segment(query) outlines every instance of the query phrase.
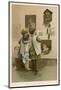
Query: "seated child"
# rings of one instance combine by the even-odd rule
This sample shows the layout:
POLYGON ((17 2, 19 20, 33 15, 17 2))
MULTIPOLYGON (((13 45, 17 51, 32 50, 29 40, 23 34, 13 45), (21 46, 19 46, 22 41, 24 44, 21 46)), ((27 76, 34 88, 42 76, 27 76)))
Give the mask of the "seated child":
POLYGON ((30 70, 29 65, 30 58, 29 57, 29 46, 30 44, 28 31, 27 31, 23 29, 21 33, 22 35, 22 37, 20 41, 19 40, 20 48, 20 53, 22 56, 22 61, 24 64, 26 69, 29 70, 30 70))

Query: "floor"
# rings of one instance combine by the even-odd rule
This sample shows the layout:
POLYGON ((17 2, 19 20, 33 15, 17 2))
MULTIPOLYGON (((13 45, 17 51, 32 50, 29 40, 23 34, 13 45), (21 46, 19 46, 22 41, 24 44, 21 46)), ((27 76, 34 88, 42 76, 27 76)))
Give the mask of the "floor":
POLYGON ((12 72, 12 80, 13 82, 17 82, 30 81, 43 81, 52 80, 56 80, 57 78, 57 62, 56 64, 57 60, 41 60, 43 61, 38 61, 38 65, 37 63, 38 69, 38 73, 39 74, 35 75, 34 74, 32 71, 20 70, 19 71, 14 68, 16 67, 13 67, 12 72))

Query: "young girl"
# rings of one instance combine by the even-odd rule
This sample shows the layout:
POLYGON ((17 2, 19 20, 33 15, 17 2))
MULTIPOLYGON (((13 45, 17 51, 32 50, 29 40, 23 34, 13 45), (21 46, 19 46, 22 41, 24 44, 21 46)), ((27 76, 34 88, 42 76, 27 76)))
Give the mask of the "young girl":
POLYGON ((28 31, 27 31, 23 29, 21 33, 22 35, 22 37, 20 41, 19 40, 20 46, 20 53, 22 56, 22 61, 24 64, 26 69, 29 70, 30 70, 29 65, 29 60, 30 62, 29 55, 29 46, 30 44, 28 31))
POLYGON ((41 54, 41 46, 40 41, 42 40, 39 40, 38 35, 36 32, 36 27, 34 22, 32 22, 32 19, 29 24, 29 28, 30 38, 31 43, 29 51, 29 55, 31 60, 32 60, 32 71, 34 71, 35 76, 38 72, 37 65, 37 60, 40 58, 41 54))

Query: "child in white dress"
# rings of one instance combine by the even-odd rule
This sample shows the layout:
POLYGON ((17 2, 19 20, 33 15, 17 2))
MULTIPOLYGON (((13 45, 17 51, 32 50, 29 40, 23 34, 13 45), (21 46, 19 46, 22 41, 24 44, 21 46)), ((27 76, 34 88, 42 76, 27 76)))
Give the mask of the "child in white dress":
POLYGON ((20 53, 22 56, 22 61, 24 64, 26 69, 29 70, 30 70, 29 65, 30 58, 29 57, 29 46, 30 44, 28 31, 27 31, 23 29, 21 33, 22 35, 22 37, 20 41, 20 53))

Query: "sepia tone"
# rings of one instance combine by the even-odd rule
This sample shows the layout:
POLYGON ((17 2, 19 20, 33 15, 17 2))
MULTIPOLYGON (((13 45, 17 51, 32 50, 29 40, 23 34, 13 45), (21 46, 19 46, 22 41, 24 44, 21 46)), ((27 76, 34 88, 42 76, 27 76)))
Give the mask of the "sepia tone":
MULTIPOLYGON (((57 44, 58 42, 58 32, 57 30, 58 26, 57 22, 58 22, 57 16, 58 17, 57 15, 58 11, 57 7, 52 6, 48 6, 40 5, 38 6, 34 5, 36 6, 32 5, 19 5, 13 4, 11 10, 12 8, 12 43, 11 41, 12 45, 12 81, 13 83, 22 82, 40 81, 48 81, 57 80, 57 63, 58 57, 57 59, 58 53, 57 55, 58 51, 58 48, 57 50, 58 44, 57 44), (39 60, 37 60, 37 64, 38 74, 36 75, 34 75, 32 71, 26 71, 19 59, 18 60, 20 61, 16 62, 15 60, 17 59, 15 59, 16 55, 15 53, 18 53, 19 47, 19 43, 18 43, 21 37, 21 33, 22 29, 28 28, 28 23, 30 18, 32 18, 32 19, 35 24, 36 31, 38 32, 41 39, 41 42, 38 43, 41 43, 41 56, 39 60), (45 15, 45 11, 48 11, 50 13, 49 17, 45 15), (49 49, 46 51, 44 51, 44 47, 47 48, 49 49), (51 29, 51 32, 47 30, 51 29), (44 19, 47 17, 49 19, 44 19), (16 69, 17 68, 19 69, 16 69)), ((32 62, 30 62, 30 67, 32 67, 32 62)))

